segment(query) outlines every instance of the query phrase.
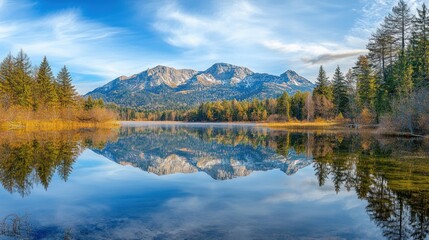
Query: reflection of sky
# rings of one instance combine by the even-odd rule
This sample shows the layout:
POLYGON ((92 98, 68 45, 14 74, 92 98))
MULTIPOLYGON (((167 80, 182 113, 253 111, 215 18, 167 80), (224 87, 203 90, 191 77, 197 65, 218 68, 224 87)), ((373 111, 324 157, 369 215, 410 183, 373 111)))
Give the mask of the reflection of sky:
POLYGON ((78 159, 67 183, 55 176, 46 192, 42 186, 35 187, 29 197, 22 198, 17 194, 11 194, 4 190, 0 191, 1 217, 10 213, 27 214, 40 236, 48 238, 53 230, 72 228, 72 234, 90 238, 148 238, 156 236, 160 238, 227 238, 234 239, 265 238, 269 239, 292 237, 364 239, 381 238, 380 233, 370 221, 365 211, 366 202, 358 200, 354 192, 341 192, 337 195, 332 184, 319 188, 312 166, 302 169, 294 176, 287 176, 279 170, 264 172, 255 172, 249 176, 225 181, 216 181, 204 173, 167 175, 160 177, 129 166, 121 166, 87 149, 78 159))

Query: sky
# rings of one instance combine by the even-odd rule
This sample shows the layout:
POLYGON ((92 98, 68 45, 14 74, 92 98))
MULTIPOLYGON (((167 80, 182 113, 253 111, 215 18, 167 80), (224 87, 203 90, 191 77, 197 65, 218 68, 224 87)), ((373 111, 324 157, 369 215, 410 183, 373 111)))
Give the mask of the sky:
MULTIPOLYGON (((256 72, 278 75, 290 69, 314 82, 321 64, 331 76, 338 64, 344 73, 355 63, 358 56, 366 53, 366 44, 370 35, 397 2, 396 0, 358 0, 354 1, 334 0, 207 0, 203 1, 195 0, 73 0, 0 0, 0 55, 2 59, 9 53, 16 54, 21 48, 28 54, 35 66, 46 56, 55 74, 65 64, 70 71, 75 85, 79 93, 84 94, 122 75, 129 76, 159 65, 199 70, 203 71, 215 63, 222 62, 247 67, 256 72)), ((413 10, 428 0, 409 0, 408 3, 413 10)))

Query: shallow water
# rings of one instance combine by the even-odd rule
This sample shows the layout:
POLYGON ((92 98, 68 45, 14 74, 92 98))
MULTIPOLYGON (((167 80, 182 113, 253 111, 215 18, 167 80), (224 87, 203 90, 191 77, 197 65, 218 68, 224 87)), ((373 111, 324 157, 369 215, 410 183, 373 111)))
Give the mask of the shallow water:
POLYGON ((429 144, 421 140, 379 138, 375 136, 352 133, 327 133, 275 131, 250 125, 194 124, 164 124, 128 123, 118 130, 30 134, 3 133, 0 139, 0 207, 0 233, 2 238, 68 239, 427 239, 429 232, 429 144))

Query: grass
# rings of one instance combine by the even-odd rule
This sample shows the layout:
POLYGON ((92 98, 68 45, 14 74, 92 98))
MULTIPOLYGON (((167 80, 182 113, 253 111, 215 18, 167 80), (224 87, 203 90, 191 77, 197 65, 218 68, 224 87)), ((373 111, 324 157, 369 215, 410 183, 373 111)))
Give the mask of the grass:
POLYGON ((45 131, 70 130, 84 128, 109 128, 118 127, 119 123, 115 121, 117 118, 117 114, 110 110, 103 108, 95 108, 88 110, 86 110, 74 107, 68 108, 63 108, 41 109, 34 111, 20 107, 13 107, 5 109, 0 107, 0 130, 14 130, 37 131, 45 131))
POLYGON ((26 120, 24 121, 14 121, 0 122, 0 130, 14 130, 37 131, 43 131, 70 130, 84 128, 114 128, 119 127, 119 123, 115 121, 99 122, 86 122, 78 121, 56 120, 26 120))
POLYGON ((260 126, 272 128, 282 128, 303 129, 322 129, 338 127, 342 127, 344 126, 344 122, 340 121, 331 121, 321 120, 317 120, 313 122, 301 121, 297 121, 279 122, 275 122, 259 123, 258 126, 260 126))

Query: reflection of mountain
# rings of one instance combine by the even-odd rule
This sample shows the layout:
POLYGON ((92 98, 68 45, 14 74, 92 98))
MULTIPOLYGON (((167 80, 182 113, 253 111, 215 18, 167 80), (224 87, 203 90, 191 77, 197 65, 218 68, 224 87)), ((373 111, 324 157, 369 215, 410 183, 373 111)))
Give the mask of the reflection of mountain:
MULTIPOLYGON (((120 164, 132 165, 145 171, 161 175, 181 173, 205 172, 213 178, 221 180, 250 175, 252 171, 265 171, 275 169, 279 169, 287 174, 293 174, 302 168, 311 164, 312 160, 303 154, 298 154, 294 149, 289 147, 284 155, 278 154, 272 147, 259 143, 252 143, 250 139, 259 139, 248 135, 253 134, 255 130, 239 128, 224 129, 218 128, 201 128, 164 127, 160 128, 150 128, 126 129, 122 132, 122 137, 116 142, 107 144, 103 150, 93 150, 120 164)), ((267 138, 267 133, 262 137, 267 138)))

